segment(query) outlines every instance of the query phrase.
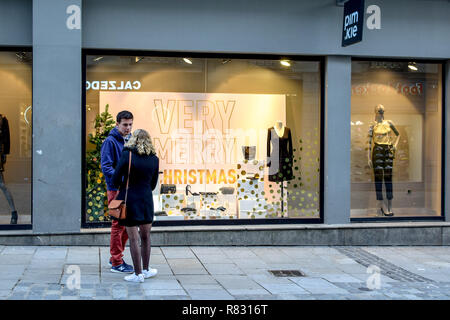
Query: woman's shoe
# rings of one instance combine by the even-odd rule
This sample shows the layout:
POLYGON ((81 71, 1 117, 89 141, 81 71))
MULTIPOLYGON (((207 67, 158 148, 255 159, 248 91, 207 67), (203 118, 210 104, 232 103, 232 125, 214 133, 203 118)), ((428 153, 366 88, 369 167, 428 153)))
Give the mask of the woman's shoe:
POLYGON ((145 279, 150 278, 156 276, 156 275, 158 272, 158 270, 157 269, 149 268, 149 270, 145 270, 145 268, 142 272, 142 273, 145 279))
POLYGON ((144 275, 142 273, 138 275, 137 276, 134 272, 133 274, 128 275, 124 277, 124 280, 131 282, 139 283, 143 283, 144 281, 144 275))
POLYGON ((384 212, 383 208, 381 208, 381 211, 384 216, 393 216, 394 215, 392 211, 388 212, 390 211, 386 212, 384 212))

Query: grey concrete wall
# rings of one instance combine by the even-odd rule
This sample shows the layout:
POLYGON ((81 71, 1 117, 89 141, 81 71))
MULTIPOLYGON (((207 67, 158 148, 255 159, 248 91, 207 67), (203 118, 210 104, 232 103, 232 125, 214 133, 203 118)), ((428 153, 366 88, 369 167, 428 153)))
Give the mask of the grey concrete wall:
MULTIPOLYGON (((319 246, 323 245, 332 246, 357 246, 362 245, 401 246, 422 245, 433 246, 450 245, 450 226, 446 223, 411 224, 403 223, 379 225, 374 223, 342 226, 310 226, 304 225, 279 228, 275 227, 241 226, 240 228, 212 227, 201 229, 158 227, 153 228, 151 234, 152 246, 200 246, 204 245, 213 246, 268 246, 272 245, 301 246, 319 246)), ((90 232, 63 234, 32 234, 28 233, 18 234, 0 234, 0 245, 75 246, 109 246, 110 231, 103 231, 91 230, 90 232)))
POLYGON ((449 1, 403 0, 365 0, 365 6, 378 5, 381 9, 381 30, 369 30, 364 20, 363 42, 345 48, 341 47, 343 15, 343 7, 338 7, 335 0, 300 1, 296 0, 214 0, 154 0, 150 1, 132 0, 92 0, 84 1, 83 22, 83 48, 104 48, 173 51, 300 54, 311 55, 347 55, 401 57, 450 58, 450 42, 443 39, 450 29, 450 5, 449 1))
POLYGON ((0 3, 0 46, 32 46, 32 0, 2 0, 0 3))
POLYGON ((450 222, 450 195, 449 191, 450 185, 450 130, 450 60, 447 60, 443 70, 444 74, 445 87, 443 89, 445 92, 445 103, 443 113, 445 117, 445 134, 443 138, 445 139, 445 163, 444 161, 445 169, 445 177, 443 183, 444 193, 445 191, 444 200, 444 207, 445 221, 450 222))
POLYGON ((33 232, 60 232, 79 231, 81 222, 81 141, 82 129, 81 99, 82 95, 81 86, 81 30, 77 29, 69 30, 66 25, 67 16, 66 11, 67 6, 74 4, 81 7, 81 0, 39 0, 33 2, 33 163, 33 232))
POLYGON ((327 224, 336 224, 349 223, 350 219, 350 210, 351 206, 350 199, 351 186, 350 181, 350 154, 351 132, 350 124, 351 118, 351 58, 342 56, 330 56, 326 58, 325 67, 325 100, 324 123, 324 196, 324 222, 327 224))

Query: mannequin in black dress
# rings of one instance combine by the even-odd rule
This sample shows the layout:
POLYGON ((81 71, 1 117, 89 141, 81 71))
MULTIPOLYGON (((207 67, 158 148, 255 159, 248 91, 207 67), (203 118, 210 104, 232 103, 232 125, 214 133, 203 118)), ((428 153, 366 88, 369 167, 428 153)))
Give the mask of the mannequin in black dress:
POLYGON ((0 114, 0 188, 3 192, 10 207, 11 211, 11 219, 10 224, 17 224, 17 220, 18 218, 14 203, 12 196, 5 183, 3 173, 4 169, 4 165, 6 162, 6 157, 10 152, 10 137, 9 126, 8 121, 6 117, 0 114))
POLYGON ((267 165, 269 169, 268 178, 270 182, 279 182, 281 186, 281 207, 282 215, 284 215, 284 181, 288 181, 293 179, 293 149, 291 133, 290 129, 284 126, 282 121, 278 120, 274 126, 268 129, 267 148, 267 165))
POLYGON ((269 168, 269 181, 276 182, 288 181, 293 179, 293 172, 292 168, 293 164, 293 149, 291 133, 290 129, 284 126, 282 121, 277 121, 274 127, 268 128, 267 149, 267 165, 269 168))

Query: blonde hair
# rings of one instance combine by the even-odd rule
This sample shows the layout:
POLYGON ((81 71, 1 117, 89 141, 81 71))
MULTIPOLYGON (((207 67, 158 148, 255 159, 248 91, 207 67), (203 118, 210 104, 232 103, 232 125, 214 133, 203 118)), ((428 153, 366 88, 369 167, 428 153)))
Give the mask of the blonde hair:
POLYGON ((133 132, 133 133, 131 137, 127 143, 123 146, 133 150, 134 150, 140 155, 147 155, 156 154, 156 152, 149 134, 146 130, 142 129, 138 129, 133 132))

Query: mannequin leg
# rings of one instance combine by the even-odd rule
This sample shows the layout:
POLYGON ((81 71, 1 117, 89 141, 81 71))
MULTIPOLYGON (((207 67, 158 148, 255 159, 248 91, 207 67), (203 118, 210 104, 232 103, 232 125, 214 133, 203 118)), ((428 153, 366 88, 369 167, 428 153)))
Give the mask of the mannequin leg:
POLYGON ((13 198, 4 181, 3 173, 1 171, 0 174, 0 188, 4 194, 7 201, 10 207, 11 211, 11 224, 17 224, 17 218, 18 220, 17 212, 15 208, 14 202, 13 198))
POLYGON ((388 211, 390 216, 394 215, 393 214, 392 210, 393 188, 392 178, 393 172, 393 165, 394 155, 391 148, 387 153, 387 157, 385 171, 385 178, 384 176, 386 191, 386 196, 388 204, 388 211))

